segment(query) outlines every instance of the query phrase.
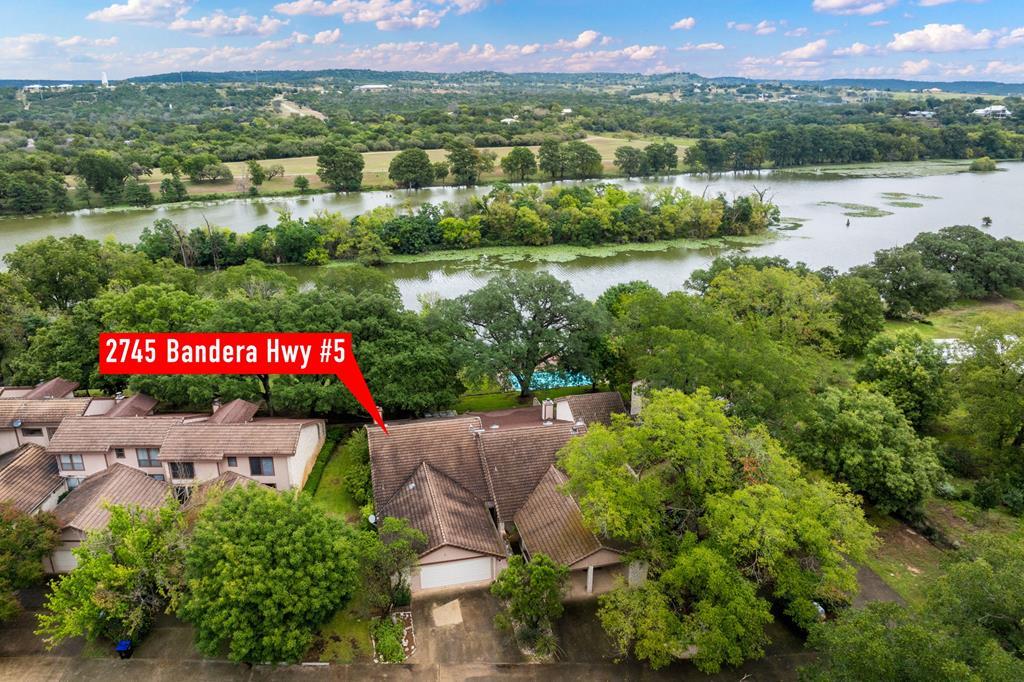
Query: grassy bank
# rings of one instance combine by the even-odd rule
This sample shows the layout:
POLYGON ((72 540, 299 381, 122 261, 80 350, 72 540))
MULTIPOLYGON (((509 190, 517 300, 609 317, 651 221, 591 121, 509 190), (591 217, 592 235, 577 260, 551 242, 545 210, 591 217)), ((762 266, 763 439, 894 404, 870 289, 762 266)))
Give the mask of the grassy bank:
POLYGON ((960 301, 953 305, 931 315, 924 321, 887 321, 885 327, 887 331, 913 330, 925 338, 936 339, 964 338, 974 330, 984 317, 992 316, 1024 320, 1024 292, 1018 292, 1008 298, 995 298, 979 301, 960 301))

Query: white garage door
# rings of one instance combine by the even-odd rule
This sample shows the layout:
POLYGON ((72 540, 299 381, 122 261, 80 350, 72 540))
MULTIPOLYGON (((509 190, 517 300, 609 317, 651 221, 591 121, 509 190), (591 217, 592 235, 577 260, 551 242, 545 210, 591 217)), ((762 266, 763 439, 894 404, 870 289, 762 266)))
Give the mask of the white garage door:
POLYGON ((420 574, 420 589, 427 589, 489 580, 492 578, 491 571, 492 559, 488 557, 476 558, 422 566, 420 574))
POLYGON ((65 573, 69 572, 75 568, 77 564, 77 560, 70 550, 62 549, 57 549, 52 553, 51 557, 54 571, 58 573, 65 573))

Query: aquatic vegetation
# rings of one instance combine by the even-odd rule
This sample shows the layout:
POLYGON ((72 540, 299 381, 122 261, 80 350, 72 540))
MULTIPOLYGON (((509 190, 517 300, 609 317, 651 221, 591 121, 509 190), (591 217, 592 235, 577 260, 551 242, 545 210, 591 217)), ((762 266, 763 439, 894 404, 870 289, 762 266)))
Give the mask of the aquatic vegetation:
POLYGON ((902 208, 919 208, 924 206, 924 204, 918 202, 910 201, 893 201, 885 203, 888 206, 902 208))
POLYGON ((932 200, 941 199, 941 197, 934 195, 918 193, 890 192, 884 192, 880 195, 887 200, 908 200, 913 199, 932 200))
POLYGON ((819 206, 837 206, 843 209, 842 215, 849 217, 869 218, 874 217, 883 217, 894 214, 893 212, 869 205, 853 203, 830 201, 823 201, 818 203, 819 206))

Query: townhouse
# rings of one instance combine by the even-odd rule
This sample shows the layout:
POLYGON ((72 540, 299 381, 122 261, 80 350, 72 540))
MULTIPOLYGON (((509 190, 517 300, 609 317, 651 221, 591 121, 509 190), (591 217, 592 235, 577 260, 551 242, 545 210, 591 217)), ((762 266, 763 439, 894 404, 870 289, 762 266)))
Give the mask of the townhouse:
POLYGON ((566 477, 555 467, 558 452, 571 438, 585 433, 589 424, 609 422, 612 414, 626 412, 618 393, 595 393, 544 403, 535 407, 441 419, 389 424, 386 436, 378 426, 367 426, 373 493, 377 515, 404 518, 428 537, 409 582, 413 592, 449 587, 488 584, 506 567, 510 554, 545 554, 570 568, 570 597, 583 596, 608 591, 620 576, 634 585, 647 577, 644 565, 624 563, 625 549, 598 536, 585 526, 577 501, 560 491, 566 477))

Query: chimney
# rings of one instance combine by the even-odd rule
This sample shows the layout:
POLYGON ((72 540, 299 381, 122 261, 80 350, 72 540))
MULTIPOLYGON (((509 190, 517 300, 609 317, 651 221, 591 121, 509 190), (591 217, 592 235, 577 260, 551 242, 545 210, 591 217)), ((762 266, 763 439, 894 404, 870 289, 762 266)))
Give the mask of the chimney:
POLYGON ((212 413, 216 413, 220 409, 221 405, 221 399, 218 397, 214 397, 212 404, 212 413))
POLYGON ((573 425, 571 432, 573 435, 577 435, 586 434, 588 430, 586 423, 582 419, 578 419, 573 425))
POLYGON ((117 392, 116 392, 114 397, 115 401, 115 403, 119 403, 124 399, 124 395, 123 392, 119 391, 117 392))
POLYGON ((542 409, 542 421, 551 421, 554 417, 554 402, 549 399, 545 399, 541 405, 542 409))
POLYGON ((375 405, 375 409, 376 409, 379 416, 381 422, 384 423, 384 414, 383 410, 379 405, 375 405))

